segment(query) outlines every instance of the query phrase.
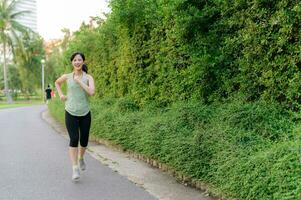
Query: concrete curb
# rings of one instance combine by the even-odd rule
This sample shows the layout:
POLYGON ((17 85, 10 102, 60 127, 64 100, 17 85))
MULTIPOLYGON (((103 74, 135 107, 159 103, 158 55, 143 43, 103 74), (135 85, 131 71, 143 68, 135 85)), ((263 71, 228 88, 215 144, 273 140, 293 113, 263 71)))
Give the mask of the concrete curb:
MULTIPOLYGON (((143 188, 160 200, 209 200, 218 199, 210 196, 214 196, 207 191, 207 186, 197 181, 195 181, 175 171, 169 167, 156 161, 129 151, 125 152, 121 147, 104 140, 100 140, 92 137, 89 143, 88 151, 90 155, 121 175, 126 177, 135 184, 143 188)), ((42 113, 42 117, 53 129, 64 137, 68 138, 67 132, 65 127, 54 119, 47 110, 42 113)))

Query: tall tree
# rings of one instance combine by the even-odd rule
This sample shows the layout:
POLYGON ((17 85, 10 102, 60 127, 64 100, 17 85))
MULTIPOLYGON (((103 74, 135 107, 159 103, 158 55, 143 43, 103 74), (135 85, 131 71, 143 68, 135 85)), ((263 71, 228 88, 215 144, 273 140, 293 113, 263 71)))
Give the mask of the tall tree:
POLYGON ((41 66, 41 61, 45 56, 45 52, 43 46, 43 39, 37 34, 24 33, 22 37, 23 49, 19 48, 20 47, 15 48, 14 59, 18 67, 19 75, 22 85, 20 88, 25 95, 30 95, 37 91, 40 87, 41 80, 39 74, 41 74, 41 68, 38 66, 41 66))
POLYGON ((8 64, 8 52, 12 52, 13 53, 14 46, 19 45, 17 46, 22 46, 22 44, 20 40, 19 41, 19 36, 23 33, 29 31, 29 28, 26 27, 20 24, 17 20, 19 17, 25 14, 29 13, 29 11, 17 11, 16 8, 18 1, 14 0, 0 0, 0 42, 2 46, 3 56, 3 64, 4 86, 4 91, 7 98, 8 103, 12 103, 12 98, 9 91, 8 80, 7 68, 8 64))

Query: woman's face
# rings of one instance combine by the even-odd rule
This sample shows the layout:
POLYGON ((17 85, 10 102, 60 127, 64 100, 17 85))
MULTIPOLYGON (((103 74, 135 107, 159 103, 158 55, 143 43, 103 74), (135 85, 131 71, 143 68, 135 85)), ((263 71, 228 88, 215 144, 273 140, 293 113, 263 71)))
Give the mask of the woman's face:
POLYGON ((83 66, 84 62, 81 56, 79 54, 75 56, 72 61, 72 64, 75 70, 81 70, 82 68, 82 64, 83 66))

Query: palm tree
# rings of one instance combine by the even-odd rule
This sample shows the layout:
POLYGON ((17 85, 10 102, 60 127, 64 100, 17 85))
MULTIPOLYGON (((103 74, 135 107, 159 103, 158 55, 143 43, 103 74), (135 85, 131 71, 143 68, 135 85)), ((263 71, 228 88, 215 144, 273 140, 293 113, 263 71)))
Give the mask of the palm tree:
POLYGON ((30 30, 30 29, 20 24, 17 20, 19 17, 29 12, 30 11, 17 11, 16 8, 18 1, 14 0, 0 0, 0 44, 2 45, 3 57, 3 65, 4 87, 4 91, 7 98, 8 103, 12 103, 12 98, 9 91, 7 70, 8 57, 7 59, 8 52, 14 53, 14 46, 18 45, 18 46, 22 47, 22 43, 19 39, 20 35, 25 32, 30 30))

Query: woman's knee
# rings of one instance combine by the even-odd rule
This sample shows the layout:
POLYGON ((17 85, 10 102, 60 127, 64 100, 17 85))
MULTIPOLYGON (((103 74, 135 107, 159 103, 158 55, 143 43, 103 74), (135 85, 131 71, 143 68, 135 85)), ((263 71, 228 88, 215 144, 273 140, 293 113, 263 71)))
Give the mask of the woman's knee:
POLYGON ((71 138, 70 141, 69 146, 72 147, 78 147, 79 139, 77 138, 71 138))
POLYGON ((87 147, 88 145, 88 139, 81 139, 80 142, 80 146, 83 147, 87 147))

